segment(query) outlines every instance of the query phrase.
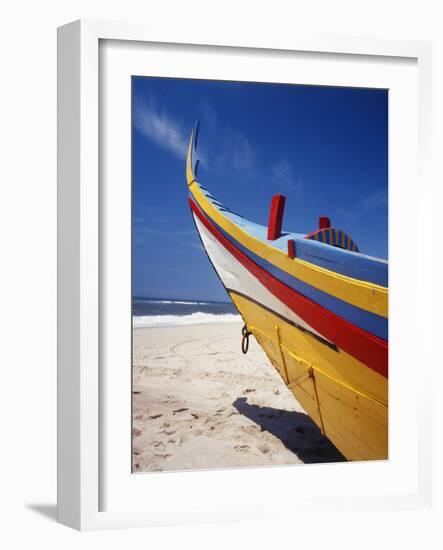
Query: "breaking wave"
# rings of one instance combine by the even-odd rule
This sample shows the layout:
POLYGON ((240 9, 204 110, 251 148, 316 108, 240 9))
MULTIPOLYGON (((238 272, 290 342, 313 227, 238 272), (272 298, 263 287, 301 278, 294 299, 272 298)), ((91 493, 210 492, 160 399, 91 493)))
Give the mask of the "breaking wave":
POLYGON ((187 325, 213 323, 224 323, 241 322, 241 316, 236 314, 215 314, 199 312, 196 312, 188 315, 158 315, 136 316, 133 317, 133 328, 137 328, 161 326, 166 326, 187 325))

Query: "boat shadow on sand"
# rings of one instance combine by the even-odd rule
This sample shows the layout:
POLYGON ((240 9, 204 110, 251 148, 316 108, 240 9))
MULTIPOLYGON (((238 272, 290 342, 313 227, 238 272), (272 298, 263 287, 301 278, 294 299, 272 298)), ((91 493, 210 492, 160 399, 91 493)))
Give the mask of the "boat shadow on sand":
POLYGON ((290 411, 268 407, 262 407, 248 403, 245 397, 235 399, 233 405, 237 411, 257 424, 262 431, 266 431, 278 438, 286 447, 305 463, 340 462, 347 460, 323 434, 313 421, 306 414, 295 411, 290 411))

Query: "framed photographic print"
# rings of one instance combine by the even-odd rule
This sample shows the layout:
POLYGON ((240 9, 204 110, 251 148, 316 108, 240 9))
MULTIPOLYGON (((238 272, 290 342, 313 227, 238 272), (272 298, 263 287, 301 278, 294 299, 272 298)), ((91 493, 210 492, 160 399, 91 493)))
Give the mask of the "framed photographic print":
POLYGON ((429 100, 430 52, 428 43, 301 37, 275 40, 168 36, 137 25, 83 21, 59 28, 59 320, 58 453, 59 521, 80 529, 255 518, 285 515, 285 502, 305 513, 333 504, 338 509, 427 505, 431 481, 425 474, 430 442, 423 419, 430 413, 423 389, 414 374, 420 350, 405 343, 430 338, 419 320, 430 306, 420 266, 427 264, 429 251, 416 245, 417 235, 428 227, 427 206, 431 191, 427 173, 430 108, 429 100))

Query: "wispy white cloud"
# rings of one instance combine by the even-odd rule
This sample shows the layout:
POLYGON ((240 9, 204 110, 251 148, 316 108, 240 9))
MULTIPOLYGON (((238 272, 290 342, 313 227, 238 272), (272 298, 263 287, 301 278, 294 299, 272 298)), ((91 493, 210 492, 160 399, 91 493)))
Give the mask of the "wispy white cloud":
POLYGON ((200 106, 202 117, 201 118, 202 127, 204 127, 207 132, 214 134, 217 130, 217 123, 218 119, 217 112, 209 101, 205 100, 201 102, 200 106))
POLYGON ((188 243, 190 247, 196 250, 201 251, 205 251, 205 250, 200 240, 194 242, 190 241, 188 243))
POLYGON ((273 183, 277 186, 281 187, 288 188, 292 186, 292 170, 290 165, 287 161, 282 161, 272 167, 272 172, 271 176, 273 183))
POLYGON ((156 106, 152 98, 146 100, 141 97, 134 98, 134 125, 140 132, 153 142, 162 148, 174 154, 177 158, 182 159, 186 157, 188 137, 179 123, 164 111, 160 111, 156 106))
POLYGON ((234 143, 233 154, 233 165, 235 170, 239 172, 251 172, 255 167, 255 154, 253 148, 250 143, 247 137, 240 133, 236 138, 234 143))
POLYGON ((387 189, 380 189, 365 197, 362 201, 362 206, 365 210, 369 211, 375 209, 386 208, 388 205, 388 200, 387 189))
POLYGON ((203 150, 203 159, 207 159, 205 165, 210 170, 216 172, 224 172, 231 173, 235 172, 237 176, 243 179, 250 179, 256 173, 257 167, 257 155, 250 141, 246 135, 229 127, 225 127, 219 131, 214 139, 214 143, 209 151, 204 149, 204 139, 200 139, 199 144, 199 156, 202 156, 202 148, 203 150))
POLYGON ((134 230, 137 235, 142 236, 156 236, 164 238, 175 238, 183 236, 192 236, 196 233, 194 229, 184 230, 179 230, 171 229, 167 230, 155 228, 147 226, 141 227, 134 223, 134 230))
POLYGON ((359 215, 357 212, 353 212, 340 208, 338 208, 336 212, 338 216, 342 217, 350 223, 353 223, 359 220, 359 215))
POLYGON ((164 224, 162 219, 157 219, 151 216, 144 217, 135 217, 133 221, 133 233, 134 243, 140 245, 152 244, 155 241, 163 241, 172 239, 174 242, 174 247, 181 243, 182 244, 188 244, 189 240, 195 240, 196 235, 194 228, 185 229, 185 228, 178 229, 164 224))
POLYGON ((287 161, 281 161, 273 166, 271 169, 271 180, 274 186, 278 188, 285 189, 289 189, 294 190, 296 194, 300 195, 303 190, 303 181, 299 175, 294 173, 293 166, 287 161))
POLYGON ((347 209, 337 208, 336 214, 349 224, 358 223, 362 216, 367 216, 373 211, 382 209, 387 207, 388 203, 387 190, 382 189, 374 192, 364 197, 355 204, 355 210, 351 211, 347 209))

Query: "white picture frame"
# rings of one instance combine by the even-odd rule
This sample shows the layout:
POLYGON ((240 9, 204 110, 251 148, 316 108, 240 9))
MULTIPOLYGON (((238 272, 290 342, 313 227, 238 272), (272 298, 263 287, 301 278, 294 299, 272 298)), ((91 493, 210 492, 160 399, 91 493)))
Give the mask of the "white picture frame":
MULTIPOLYGON (((210 57, 213 46, 229 49, 230 54, 267 50, 283 56, 290 52, 302 52, 318 55, 328 54, 348 59, 411 59, 417 66, 418 96, 418 185, 421 230, 431 225, 432 186, 429 171, 431 109, 430 92, 431 66, 431 48, 430 43, 318 36, 268 37, 205 36, 204 30, 175 31, 169 35, 159 28, 115 22, 78 21, 60 28, 58 35, 58 186, 58 281, 58 521, 80 530, 255 518, 263 517, 267 493, 277 480, 283 485, 288 468, 261 470, 264 494, 260 498, 251 491, 248 508, 221 500, 194 507, 179 503, 175 507, 167 503, 141 507, 128 505, 127 501, 104 511, 100 487, 104 480, 103 465, 103 422, 106 409, 101 402, 101 380, 103 373, 99 347, 101 327, 100 306, 102 289, 99 284, 102 266, 101 233, 106 228, 100 224, 100 212, 103 207, 99 173, 100 142, 99 109, 100 41, 124 41, 128 44, 154 44, 196 45, 210 57)), ((269 499, 286 504, 277 508, 280 516, 287 509, 296 506, 305 513, 331 506, 344 513, 357 506, 363 510, 427 507, 431 505, 432 486, 430 417, 431 404, 424 391, 425 385, 430 383, 432 361, 430 355, 423 368, 423 379, 415 384, 417 403, 417 460, 409 465, 416 473, 410 483, 384 494, 352 494, 323 497, 319 494, 310 499, 298 500, 281 492, 269 493, 269 499)), ((188 474, 164 474, 148 480, 158 490, 173 491, 175 487, 206 485, 221 474, 212 471, 188 474)), ((424 282, 426 274, 419 272, 413 282, 417 284, 415 299, 422 319, 432 316, 430 291, 424 282)), ((255 483, 250 470, 236 470, 229 474, 232 483, 255 483)), ((430 258, 431 247, 420 249, 420 265, 426 265, 430 258)), ((353 476, 362 475, 355 468, 353 476)), ((431 354, 431 346, 423 352, 431 354)), ((319 475, 327 475, 325 468, 319 475)))

